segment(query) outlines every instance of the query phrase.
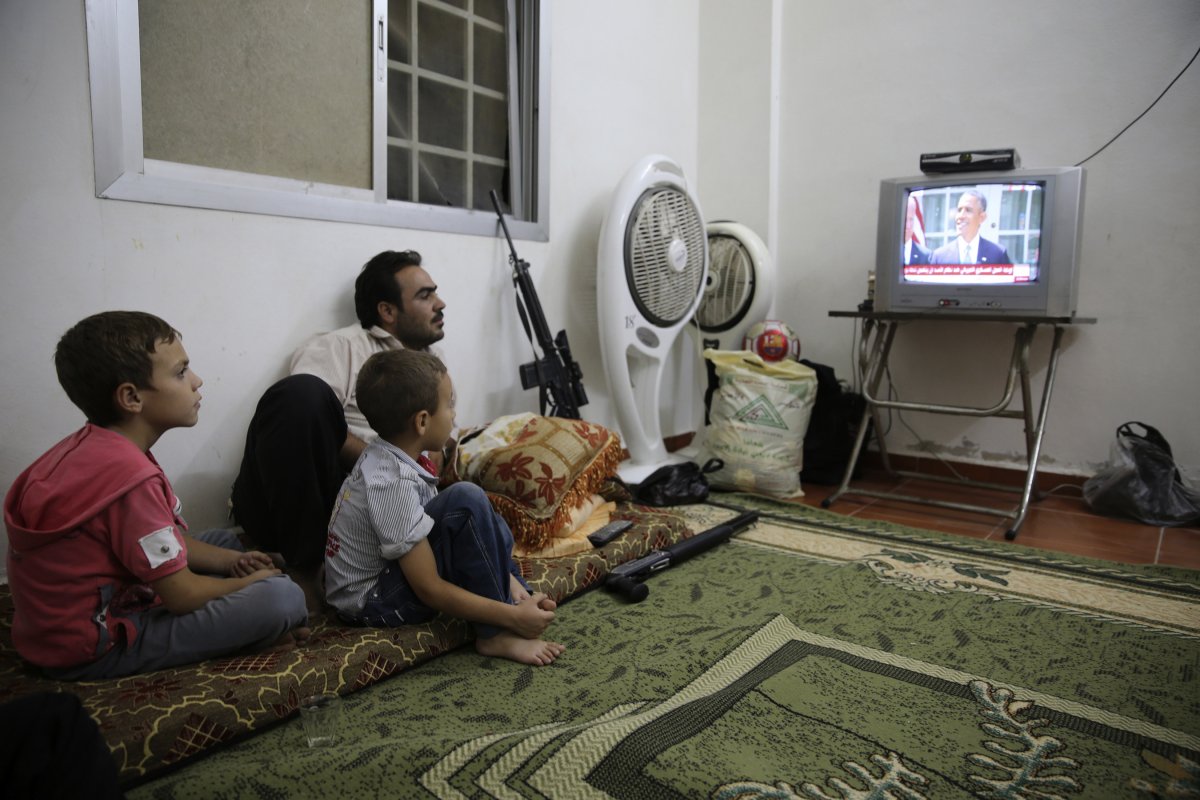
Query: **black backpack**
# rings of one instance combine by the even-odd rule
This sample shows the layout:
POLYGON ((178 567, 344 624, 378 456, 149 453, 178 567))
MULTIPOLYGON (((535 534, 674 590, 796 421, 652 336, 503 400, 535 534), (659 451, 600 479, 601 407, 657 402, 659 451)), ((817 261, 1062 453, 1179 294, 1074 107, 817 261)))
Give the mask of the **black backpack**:
MULTIPOLYGON (((837 377, 832 367, 801 358, 801 363, 815 370, 817 378, 817 392, 804 441, 801 481, 820 485, 835 485, 841 482, 853 448, 854 438, 866 404, 863 395, 847 391, 837 377)), ((861 457, 852 477, 857 478, 861 473, 861 457)), ((865 452, 871 433, 870 427, 862 448, 865 452)))

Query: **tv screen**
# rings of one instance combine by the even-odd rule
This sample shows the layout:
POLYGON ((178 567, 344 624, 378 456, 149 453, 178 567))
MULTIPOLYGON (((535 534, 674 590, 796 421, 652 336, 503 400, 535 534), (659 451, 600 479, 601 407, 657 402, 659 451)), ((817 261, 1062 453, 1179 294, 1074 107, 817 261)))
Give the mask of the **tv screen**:
POLYGON ((907 193, 906 224, 902 236, 903 279, 908 282, 976 285, 1025 283, 1037 280, 1045 182, 1008 184, 965 184, 931 189, 913 189, 907 193))
POLYGON ((1068 315, 1074 313, 1078 271, 1077 259, 1082 209, 1083 169, 1069 168, 923 176, 882 181, 880 198, 875 310, 884 311, 981 311, 1018 314, 1068 315))

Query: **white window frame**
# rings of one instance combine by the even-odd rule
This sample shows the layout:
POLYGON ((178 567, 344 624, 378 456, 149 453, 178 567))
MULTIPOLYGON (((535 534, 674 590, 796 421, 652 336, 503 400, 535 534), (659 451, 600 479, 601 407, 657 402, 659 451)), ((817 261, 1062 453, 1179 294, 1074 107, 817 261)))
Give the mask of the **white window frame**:
MULTIPOLYGON (((386 26, 387 0, 373 0, 373 34, 372 161, 373 189, 362 189, 145 159, 143 149, 138 0, 86 0, 96 194, 102 198, 486 236, 497 235, 495 213, 387 199, 386 147, 386 26)), ((534 157, 537 165, 536 207, 533 220, 506 219, 513 238, 540 241, 549 241, 549 36, 550 0, 535 0, 539 11, 538 61, 539 77, 536 98, 534 157)))

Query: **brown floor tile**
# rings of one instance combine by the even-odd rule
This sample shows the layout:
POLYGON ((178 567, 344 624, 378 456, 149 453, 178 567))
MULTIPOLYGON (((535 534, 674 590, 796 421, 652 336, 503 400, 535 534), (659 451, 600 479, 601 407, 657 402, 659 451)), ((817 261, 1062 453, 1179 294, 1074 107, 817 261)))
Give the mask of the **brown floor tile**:
MULTIPOLYGON (((1200 528, 1159 528, 1130 521, 1101 516, 1089 509, 1077 485, 1067 482, 1042 481, 1044 486, 1060 486, 1055 493, 1033 501, 1014 541, 1022 545, 1126 564, 1155 564, 1200 570, 1200 528)), ((1012 519, 981 513, 846 493, 828 509, 846 515, 992 541, 1004 541, 1004 533, 1013 523, 1012 519)), ((889 476, 880 469, 870 469, 851 486, 879 492, 892 492, 1002 510, 1014 509, 1020 502, 1021 494, 940 482, 889 476)), ((837 491, 838 487, 804 483, 804 497, 797 502, 820 509, 822 501, 837 491)))
POLYGON ((1164 528, 1160 549, 1158 553, 1158 564, 1177 566, 1200 570, 1200 529, 1190 528, 1164 528))
MULTIPOLYGON (((1087 506, 1077 485, 1064 480, 1061 488, 1030 504, 1028 513, 1014 541, 1021 545, 1124 563, 1156 564, 1200 569, 1200 528, 1160 528, 1094 514, 1087 506)), ((1012 520, 1003 517, 888 499, 873 498, 847 493, 828 509, 833 512, 867 519, 887 521, 929 530, 1002 542, 1012 520)), ((869 470, 851 485, 882 492, 894 492, 1004 510, 1017 508, 1021 494, 917 479, 893 478, 879 469, 869 470)), ((837 490, 836 486, 804 484, 805 497, 797 501, 816 508, 837 490)), ((1058 484, 1043 480, 1043 485, 1058 484)))
POLYGON ((1122 520, 1110 519, 1094 515, 1039 509, 1030 511, 1015 540, 1020 544, 1084 556, 1126 563, 1154 564, 1159 548, 1159 529, 1122 520))
MULTIPOLYGON (((842 514, 851 515, 876 502, 875 499, 846 494, 827 509, 842 514)), ((806 505, 821 508, 823 501, 837 491, 838 485, 803 484, 802 488, 806 495, 801 501, 806 505)), ((854 486, 877 491, 892 491, 902 483, 901 479, 892 478, 882 473, 877 476, 868 476, 853 482, 854 486)))
POLYGON ((1001 518, 988 515, 919 505, 890 500, 880 500, 853 513, 856 518, 888 521, 913 527, 987 540, 998 528, 1003 528, 1004 522, 1001 518))

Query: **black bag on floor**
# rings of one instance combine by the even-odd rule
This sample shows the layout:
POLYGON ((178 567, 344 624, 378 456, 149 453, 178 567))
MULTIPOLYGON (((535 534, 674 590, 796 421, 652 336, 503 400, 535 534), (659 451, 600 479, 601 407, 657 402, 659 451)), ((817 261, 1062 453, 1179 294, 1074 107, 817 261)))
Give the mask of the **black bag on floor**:
POLYGON ((1102 514, 1135 519, 1149 525, 1164 526, 1178 526, 1200 521, 1200 491, 1185 485, 1174 461, 1170 445, 1158 430, 1144 423, 1132 421, 1119 426, 1110 453, 1109 462, 1102 470, 1086 481, 1083 487, 1084 499, 1091 508, 1102 514), (1144 432, 1138 433, 1133 426, 1141 428, 1144 432))
MULTIPOLYGON (((854 438, 865 407, 865 399, 859 394, 847 391, 838 379, 832 367, 801 358, 800 362, 814 370, 817 376, 817 394, 804 440, 801 482, 822 485, 840 485, 853 448, 854 438)), ((861 472, 861 456, 853 477, 858 478, 861 472)), ((868 429, 868 437, 863 446, 864 452, 871 433, 868 429)))
POLYGON ((709 485, 705 475, 723 467, 723 462, 719 459, 714 458, 708 460, 702 467, 692 462, 686 462, 668 465, 658 468, 640 483, 630 488, 631 494, 636 502, 654 506, 668 506, 701 503, 708 499, 709 485))

